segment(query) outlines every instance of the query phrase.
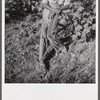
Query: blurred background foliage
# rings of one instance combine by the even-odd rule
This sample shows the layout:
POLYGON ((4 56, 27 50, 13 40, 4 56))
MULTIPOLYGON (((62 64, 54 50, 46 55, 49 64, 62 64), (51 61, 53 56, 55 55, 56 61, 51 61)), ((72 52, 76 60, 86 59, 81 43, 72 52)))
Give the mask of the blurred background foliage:
POLYGON ((5 14, 6 22, 12 19, 16 19, 19 20, 26 16, 26 15, 35 13, 39 13, 42 9, 41 4, 41 0, 6 0, 5 5, 5 14))

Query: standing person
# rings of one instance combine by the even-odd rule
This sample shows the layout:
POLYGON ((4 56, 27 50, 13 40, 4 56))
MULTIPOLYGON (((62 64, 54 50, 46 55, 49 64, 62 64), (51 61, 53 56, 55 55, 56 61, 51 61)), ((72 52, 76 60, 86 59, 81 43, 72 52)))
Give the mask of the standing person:
POLYGON ((40 50, 39 54, 40 66, 44 66, 45 67, 44 59, 45 60, 43 57, 49 45, 51 45, 54 49, 56 52, 57 53, 59 53, 63 47, 61 44, 60 40, 58 39, 56 35, 58 23, 59 23, 59 15, 62 10, 68 9, 70 1, 68 0, 42 0, 43 8, 44 6, 43 15, 42 26, 41 30, 40 43, 40 50))

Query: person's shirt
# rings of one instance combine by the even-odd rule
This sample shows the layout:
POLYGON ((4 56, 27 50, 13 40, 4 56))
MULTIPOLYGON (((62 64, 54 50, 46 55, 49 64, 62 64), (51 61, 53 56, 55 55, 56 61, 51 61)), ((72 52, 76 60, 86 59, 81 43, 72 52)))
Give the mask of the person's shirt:
POLYGON ((71 0, 42 0, 42 3, 47 3, 56 4, 65 5, 69 5, 70 1, 71 0))
MULTIPOLYGON (((60 5, 69 5, 70 4, 70 0, 42 0, 42 4, 48 4, 52 7, 55 8, 59 8, 60 5)), ((43 19, 45 19, 48 23, 49 18, 48 20, 49 13, 50 15, 50 10, 46 9, 44 9, 43 14, 43 19)))

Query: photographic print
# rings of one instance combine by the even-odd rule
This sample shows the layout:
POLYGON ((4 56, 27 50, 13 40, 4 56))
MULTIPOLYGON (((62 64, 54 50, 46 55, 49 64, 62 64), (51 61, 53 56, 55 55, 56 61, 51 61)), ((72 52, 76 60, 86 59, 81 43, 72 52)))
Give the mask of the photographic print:
POLYGON ((5 83, 63 83, 67 84, 84 83, 96 83, 96 27, 96 0, 5 0, 5 38, 4 36, 5 42, 5 75, 4 77, 5 83))

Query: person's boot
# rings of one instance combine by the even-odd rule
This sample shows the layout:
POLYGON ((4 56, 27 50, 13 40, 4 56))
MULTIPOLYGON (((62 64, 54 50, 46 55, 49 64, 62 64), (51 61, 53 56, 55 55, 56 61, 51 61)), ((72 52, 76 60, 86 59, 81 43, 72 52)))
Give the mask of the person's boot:
POLYGON ((50 45, 47 49, 43 56, 41 60, 42 62, 45 62, 48 55, 52 50, 54 48, 50 45), (45 61, 43 61, 43 60, 44 60, 45 61))
POLYGON ((40 68, 41 72, 45 75, 47 72, 46 66, 43 59, 42 61, 41 59, 40 64, 40 68))

